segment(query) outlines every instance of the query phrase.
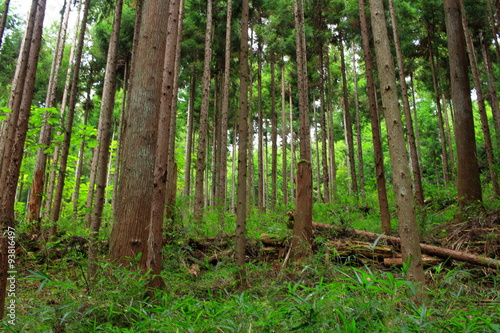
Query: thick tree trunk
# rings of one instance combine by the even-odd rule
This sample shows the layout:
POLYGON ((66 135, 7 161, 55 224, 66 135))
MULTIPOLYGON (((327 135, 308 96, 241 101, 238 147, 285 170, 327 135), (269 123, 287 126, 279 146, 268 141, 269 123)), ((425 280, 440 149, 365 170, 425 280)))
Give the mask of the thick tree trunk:
POLYGON ((235 259, 238 270, 236 274, 237 283, 240 289, 246 289, 248 284, 244 267, 245 261, 246 228, 247 208, 247 174, 248 170, 247 166, 248 132, 248 81, 249 77, 248 58, 248 39, 249 5, 248 0, 242 0, 241 38, 240 45, 240 106, 238 136, 239 141, 238 150, 238 181, 237 196, 236 219, 236 238, 235 259))
POLYGON ((495 199, 500 197, 500 188, 496 171, 495 170, 495 160, 492 141, 491 137, 486 108, 481 79, 472 38, 469 31, 463 0, 460 0, 462 19, 462 24, 469 57, 469 61, 472 72, 473 79, 476 95, 480 118, 484 139, 485 148, 489 172, 492 184, 495 199))
POLYGON ((456 150, 457 150, 457 185, 459 206, 463 209, 471 205, 475 205, 482 200, 482 194, 477 157, 472 108, 467 62, 467 57, 463 27, 461 23, 460 0, 444 0, 445 8, 446 27, 448 43, 448 50, 450 66, 451 93, 454 110, 456 150))
POLYGON ((123 157, 120 163, 119 187, 115 217, 110 243, 110 259, 123 264, 127 264, 141 253, 138 265, 143 270, 148 270, 149 250, 149 223, 151 211, 151 194, 153 190, 153 169, 154 165, 158 114, 161 99, 162 79, 167 29, 164 20, 168 13, 168 2, 161 0, 147 0, 143 2, 139 30, 139 36, 132 60, 129 94, 123 135, 122 152, 123 157))
POLYGON ((391 233, 390 215, 388 205, 387 193, 383 159, 383 155, 379 117, 377 109, 377 97, 373 74, 373 62, 370 45, 368 31, 364 0, 358 0, 358 5, 360 13, 360 20, 363 43, 366 76, 367 80, 368 94, 370 106, 369 108, 372 132, 372 138, 374 149, 374 156, 378 198, 381 217, 382 229, 385 233, 391 233))
POLYGON ((403 260, 409 263, 408 274, 409 279, 420 284, 419 287, 423 294, 425 279, 423 268, 421 252, 419 245, 419 236, 415 206, 415 201, 412 189, 412 182, 408 156, 404 137, 396 85, 394 63, 390 47, 383 4, 383 0, 370 0, 371 18, 380 84, 381 88, 384 113, 386 123, 389 148, 393 173, 393 182, 396 199, 399 229, 403 260))
POLYGON ((413 176, 415 197, 418 205, 423 208, 424 202, 424 193, 422 184, 422 180, 420 176, 420 167, 415 139, 411 110, 409 101, 408 90, 403 60, 403 56, 400 43, 395 10, 394 5, 394 0, 389 0, 389 4, 391 15, 391 20, 393 28, 393 38, 394 38, 400 83, 401 87, 406 127, 407 138, 410 154, 410 160, 413 176))
POLYGON ((181 0, 170 0, 167 24, 167 29, 166 50, 163 68, 163 75, 162 90, 157 130, 157 138, 154 171, 154 179, 149 226, 148 245, 146 264, 147 269, 150 269, 154 277, 150 287, 158 288, 160 285, 159 274, 161 273, 162 263, 162 229, 164 218, 167 184, 169 155, 171 123, 177 99, 174 95, 175 90, 176 62, 177 48, 180 47, 178 38, 180 13, 181 0))
POLYGON ((212 57, 212 0, 207 0, 207 18, 205 34, 204 68, 203 70, 202 89, 202 100, 200 114, 199 127, 198 150, 196 162, 196 176, 195 193, 194 214, 194 218, 199 224, 203 219, 204 198, 203 192, 204 176, 206 165, 206 156, 208 132, 208 116, 210 97, 210 82, 211 80, 210 65, 212 57))

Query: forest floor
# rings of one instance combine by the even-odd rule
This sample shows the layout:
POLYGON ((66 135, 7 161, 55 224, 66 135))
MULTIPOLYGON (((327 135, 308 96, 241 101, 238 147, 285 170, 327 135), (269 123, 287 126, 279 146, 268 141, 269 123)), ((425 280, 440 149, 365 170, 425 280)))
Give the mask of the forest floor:
MULTIPOLYGON (((86 275, 86 238, 78 236, 65 236, 59 241, 42 247, 25 236, 20 236, 16 318, 15 327, 5 320, 2 324, 6 332, 320 332, 500 332, 500 278, 497 269, 476 266, 468 263, 429 257, 426 266, 426 299, 416 299, 417 287, 405 279, 405 266, 401 261, 397 246, 381 238, 371 239, 358 235, 351 228, 315 229, 314 256, 304 263, 296 266, 287 259, 290 232, 284 225, 281 233, 264 233, 248 240, 246 273, 250 288, 242 292, 236 287, 233 255, 234 241, 231 235, 211 237, 185 237, 165 246, 165 270, 162 276, 165 286, 151 298, 144 296, 149 275, 137 272, 134 268, 124 269, 107 263, 103 254, 100 272, 95 280, 89 281, 86 275)), ((500 258, 500 211, 493 211, 462 222, 451 221, 427 226, 423 243, 490 258, 500 258)))

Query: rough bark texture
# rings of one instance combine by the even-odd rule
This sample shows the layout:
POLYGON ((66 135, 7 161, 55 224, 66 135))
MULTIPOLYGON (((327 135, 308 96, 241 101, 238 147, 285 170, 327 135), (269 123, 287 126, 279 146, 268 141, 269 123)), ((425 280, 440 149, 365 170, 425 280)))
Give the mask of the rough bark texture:
MULTIPOLYGON (((383 108, 385 117, 393 175, 393 182, 396 199, 399 229, 402 250, 403 260, 409 263, 408 275, 409 279, 421 284, 425 283, 421 252, 419 245, 419 237, 411 175, 409 164, 409 159, 406 148, 396 86, 394 63, 390 47, 383 4, 383 0, 370 0, 371 18, 380 84, 382 93, 383 108)), ((419 287, 423 289, 423 285, 419 287)))
POLYGON ((210 99, 210 85, 211 77, 210 66, 212 55, 212 0, 207 0, 207 18, 205 34, 204 68, 203 70, 202 87, 202 98, 200 114, 199 127, 198 149, 196 163, 196 177, 195 192, 194 215, 195 221, 200 223, 203 217, 204 199, 203 189, 204 185, 204 175, 206 167, 206 157, 208 133, 208 115, 210 99))
POLYGON ((139 263, 141 269, 147 269, 149 231, 148 226, 151 210, 151 195, 153 187, 153 167, 154 163, 157 125, 157 116, 161 98, 161 88, 164 57, 165 52, 166 32, 167 28, 164 21, 168 14, 168 2, 161 0, 145 0, 143 6, 136 55, 133 59, 129 93, 129 99, 124 128, 123 139, 122 159, 120 169, 117 209, 115 213, 115 223, 113 227, 110 244, 110 259, 123 264, 130 262, 130 258, 135 258, 142 252, 139 263))
POLYGON ((2 17, 0 23, 0 47, 1 47, 3 39, 4 32, 6 24, 8 12, 9 10, 10 0, 6 0, 4 4, 4 8, 2 13, 2 17))
POLYGON ((291 258, 296 261, 309 256, 312 254, 311 240, 312 234, 312 204, 313 200, 312 185, 311 147, 310 133, 308 91, 307 68, 304 17, 304 4, 302 0, 294 0, 294 7, 296 38, 297 69, 298 79, 299 107, 299 136, 300 158, 297 169, 297 179, 296 212, 292 243, 291 258))
POLYGON ((249 4, 248 0, 242 0, 242 7, 241 33, 240 50, 240 102, 238 136, 239 140, 238 151, 238 181, 237 196, 236 219, 236 241, 235 256, 236 264, 239 268, 236 274, 236 278, 240 289, 245 289, 247 286, 246 274, 244 269, 245 259, 246 229, 247 207, 247 173, 248 123, 248 78, 249 74, 248 61, 248 33, 249 11, 249 4))
POLYGON ((100 133, 100 140, 99 144, 96 148, 98 152, 97 165, 95 202, 92 215, 92 222, 90 228, 90 241, 88 253, 89 265, 88 272, 89 276, 93 278, 97 271, 97 264, 96 264, 98 240, 105 200, 105 190, 107 185, 108 167, 110 158, 110 154, 109 150, 112 137, 112 118, 116 92, 116 79, 117 65, 118 45, 120 33, 123 0, 117 0, 115 6, 114 23, 108 50, 100 112, 98 130, 100 133))
POLYGON ((389 4, 393 29, 393 36, 395 44, 399 76, 402 94, 403 106, 406 124, 407 138, 410 154, 410 160, 413 176, 415 197, 417 202, 421 208, 424 204, 424 194, 422 184, 419 161, 417 151, 411 111, 409 100, 405 71, 397 24, 397 20, 393 0, 389 0, 389 4))
POLYGON ((377 97, 373 74, 373 61, 370 46, 364 0, 358 0, 358 5, 360 13, 360 17, 361 31, 362 35, 365 66, 365 72, 367 80, 368 92, 370 107, 369 106, 372 134, 372 139, 374 147, 374 156, 376 172, 377 190, 381 217, 382 229, 385 233, 391 233, 390 215, 388 205, 387 193, 385 175, 383 161, 383 155, 379 117, 377 109, 377 97))
POLYGON ((150 270, 155 277, 152 282, 151 286, 156 288, 160 286, 158 277, 161 272, 162 264, 162 228, 164 219, 167 183, 167 174, 168 168, 171 125, 172 117, 177 99, 174 95, 175 89, 176 59, 178 44, 178 40, 177 36, 179 28, 180 0, 170 0, 167 24, 167 29, 166 50, 163 68, 163 78, 161 99, 157 130, 156 154, 154 169, 154 177, 150 219, 148 229, 149 233, 148 238, 148 248, 146 262, 147 269, 150 270))
POLYGON ((444 0, 450 69, 451 93, 454 110, 454 123, 457 157, 457 186, 459 207, 464 208, 472 204, 476 204, 482 200, 482 195, 476 149, 476 143, 474 129, 474 122, 472 112, 472 106, 467 61, 467 56, 463 28, 461 22, 460 0, 444 0))
POLYGON ((27 58, 25 75, 26 73, 26 77, 23 83, 23 88, 21 91, 17 122, 15 126, 14 136, 9 140, 14 143, 11 148, 9 157, 4 156, 9 162, 5 171, 0 180, 0 319, 3 319, 6 297, 8 273, 11 269, 8 264, 9 246, 15 246, 15 240, 9 239, 9 231, 15 230, 15 220, 14 211, 16 191, 22 162, 33 96, 38 62, 42 40, 43 23, 45 12, 46 0, 40 0, 31 7, 35 14, 32 18, 33 31, 30 39, 26 41, 30 45, 29 50, 26 54, 27 58))

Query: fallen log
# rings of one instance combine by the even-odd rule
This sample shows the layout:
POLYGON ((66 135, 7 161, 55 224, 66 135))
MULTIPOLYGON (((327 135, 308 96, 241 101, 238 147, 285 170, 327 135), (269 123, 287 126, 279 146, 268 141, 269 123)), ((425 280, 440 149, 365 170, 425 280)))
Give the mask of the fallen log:
MULTIPOLYGON (((383 264, 387 267, 395 266, 400 267, 403 265, 403 261, 401 257, 397 257, 395 258, 384 258, 383 264)), ((424 265, 436 265, 444 261, 443 260, 443 259, 433 257, 425 255, 422 256, 422 261, 424 265)))
MULTIPOLYGON (((500 261, 492 258, 478 256, 463 252, 439 247, 421 243, 420 246, 422 252, 426 254, 445 259, 451 258, 455 260, 461 261, 480 266, 492 268, 496 269, 500 269, 500 261)), ((354 229, 351 230, 357 235, 364 236, 373 239, 377 239, 377 238, 386 240, 394 244, 400 244, 402 240, 398 237, 390 236, 354 229)), ((338 227, 326 224, 313 222, 313 229, 320 230, 335 230, 341 232, 345 232, 345 230, 338 227)))

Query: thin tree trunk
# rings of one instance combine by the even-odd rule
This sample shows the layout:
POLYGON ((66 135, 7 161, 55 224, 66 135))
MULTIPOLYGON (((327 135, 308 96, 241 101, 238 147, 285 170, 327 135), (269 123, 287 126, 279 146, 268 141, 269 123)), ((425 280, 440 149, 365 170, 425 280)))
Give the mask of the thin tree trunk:
POLYGON ((402 94, 404 112, 406 124, 407 138, 410 154, 410 160, 414 184, 414 190, 417 203, 422 208, 424 204, 424 193, 422 183, 420 176, 420 168, 417 151, 411 111, 408 94, 408 90, 406 82, 406 78, 403 60, 403 56, 400 43, 396 15, 394 7, 394 0, 389 0, 389 4, 391 16, 391 20, 393 29, 393 38, 395 43, 397 62, 399 70, 399 76, 402 94))
POLYGON ((88 274, 90 278, 94 278, 97 271, 97 264, 98 238, 102 220, 102 214, 105 202, 105 191, 107 183, 108 168, 110 157, 110 148, 112 136, 112 118, 116 92, 116 75, 117 69, 118 47, 120 32, 123 0, 117 0, 115 6, 113 27, 108 49, 103 90, 101 104, 98 128, 100 135, 99 145, 95 148, 98 152, 97 163, 96 183, 95 202, 92 213, 92 221, 90 227, 90 240, 88 254, 88 274))
POLYGON ((371 19, 380 84, 389 145, 393 175, 394 192, 396 196, 399 230, 403 260, 408 263, 409 267, 407 272, 409 280, 419 283, 418 287, 420 291, 418 297, 423 297, 425 279, 423 266, 415 207, 415 200, 413 196, 411 174, 409 166, 409 159, 406 148, 396 86, 394 62, 391 52, 383 4, 383 0, 370 0, 371 19))
POLYGON ((429 27, 427 25, 428 39, 428 44, 430 63, 434 90, 438 121, 439 132, 439 136, 441 147, 441 156, 444 182, 446 187, 449 187, 451 179, 450 174, 449 162, 443 123, 442 110, 439 95, 439 90, 437 78, 437 72, 434 60, 433 50, 433 46, 431 38, 431 32, 429 27))
POLYGON ((51 217, 52 225, 49 234, 50 237, 56 236, 57 230, 57 223, 59 220, 62 203, 62 199, 67 168, 67 162, 69 155, 73 122, 77 98, 78 84, 80 75, 79 74, 83 51, 85 33, 90 4, 90 0, 86 0, 84 6, 83 15, 78 42, 74 68, 71 83, 71 91, 69 100, 69 104, 64 133, 64 138, 61 149, 61 159, 58 174, 59 174, 51 217))
POLYGON ((384 168, 379 117, 377 109, 377 96, 374 82, 373 71, 373 62, 369 40, 367 22, 365 10, 364 0, 358 0, 358 4, 360 13, 360 20, 364 54, 365 68, 367 80, 368 94, 370 106, 369 108, 372 132, 372 139, 374 147, 374 156, 378 198, 381 217, 382 231, 388 235, 391 231, 390 216, 388 204, 386 184, 384 168))
POLYGON ((296 159, 295 146, 294 134, 293 121, 293 112, 292 93, 292 89, 289 85, 289 103, 290 111, 289 109, 290 127, 290 156, 291 154, 290 163, 290 170, 291 196, 290 200, 293 201, 295 200, 295 187, 296 183, 295 172, 296 159))
POLYGON ((415 128, 414 133, 415 131, 415 139, 417 148, 417 152, 419 164, 420 178, 423 179, 422 164, 421 166, 422 160, 422 156, 420 140, 419 129, 418 125, 419 123, 417 115, 416 98, 414 81, 413 80, 413 74, 414 73, 410 72, 410 82, 412 94, 413 113, 413 117, 415 128))
MULTIPOLYGON (((44 189, 44 183, 48 154, 44 152, 50 146, 52 126, 48 119, 53 116, 51 110, 44 113, 44 120, 40 131, 38 143, 39 147, 37 151, 34 176, 27 219, 27 224, 32 225, 32 229, 35 234, 41 236, 41 216, 40 214, 44 189)), ((70 5, 65 2, 61 18, 56 46, 56 55, 53 60, 45 104, 47 108, 52 108, 55 106, 57 86, 59 79, 59 71, 62 61, 70 9, 70 5)))
MULTIPOLYGON (((86 143, 85 136, 82 136, 82 140, 78 152, 78 159, 76 168, 75 173, 75 183, 71 201, 73 202, 73 213, 74 217, 77 217, 79 213, 78 211, 79 205, 80 190, 81 180, 83 169, 84 159, 85 145, 86 143)), ((89 117, 90 105, 89 100, 87 100, 84 115, 84 120, 83 122, 84 126, 87 126, 89 117)), ((90 94, 86 97, 90 99, 90 94)))
POLYGON ((319 71, 320 97, 321 127, 322 135, 321 133, 322 151, 321 165, 323 176, 322 181, 324 188, 324 202, 328 203, 331 201, 330 180, 330 176, 328 158, 328 132, 327 117, 328 119, 327 113, 328 107, 326 106, 325 91, 325 87, 324 54, 324 46, 321 46, 320 51, 320 66, 319 71))
POLYGON ((220 138, 221 145, 219 149, 221 158, 220 161, 219 186, 219 192, 217 195, 217 200, 220 207, 219 220, 223 230, 225 226, 225 216, 227 193, 227 157, 228 125, 229 103, 230 73, 231 47, 231 33, 232 11, 232 0, 228 0, 227 4, 225 46, 224 71, 222 90, 221 113, 221 140, 220 138))
POLYGON ((343 92, 344 107, 343 111, 344 121, 344 126, 346 141, 347 153, 348 161, 349 173, 351 180, 351 191, 357 196, 359 191, 357 181, 355 160, 352 125, 352 118, 350 110, 348 91, 346 72, 345 55, 342 36, 340 36, 339 47, 340 47, 341 63, 341 69, 343 92))
POLYGON ((204 198, 203 192, 204 178, 204 174, 206 166, 206 155, 208 132, 208 116, 210 97, 210 83, 211 79, 210 70, 210 66, 212 55, 212 0, 207 0, 207 11, 205 39, 204 66, 202 84, 202 101, 200 113, 198 146, 198 150, 196 164, 196 176, 195 193, 194 214, 194 218, 199 224, 203 218, 204 198))
MULTIPOLYGON (((192 157, 193 135, 193 119, 194 107, 196 88, 196 78, 194 74, 193 74, 190 81, 190 89, 188 105, 187 123, 186 142, 185 161, 184 182, 184 186, 183 193, 184 197, 190 200, 191 192, 191 171, 192 157)), ((186 208, 186 213, 188 211, 186 208)))
POLYGON ((272 147, 271 156, 271 197, 270 204, 271 202, 271 207, 274 211, 277 201, 277 143, 278 130, 277 126, 276 101, 276 93, 275 70, 275 56, 276 55, 272 54, 271 59, 271 122, 271 143, 272 147))
POLYGON ((328 144, 329 168, 328 172, 329 174, 329 178, 331 196, 332 200, 335 200, 337 197, 337 168, 335 154, 335 131, 333 119, 333 102, 331 97, 334 93, 332 87, 329 57, 328 50, 324 58, 325 62, 326 71, 325 75, 327 91, 327 96, 325 100, 326 106, 325 108, 326 112, 328 137, 329 146, 328 144))
POLYGON ((353 54, 352 58, 353 68, 354 92, 355 105, 356 129, 356 134, 357 156, 360 185, 360 192, 363 199, 367 198, 366 197, 365 186, 365 181, 363 157, 362 138, 362 131, 360 110, 359 101, 358 83, 357 74, 357 64, 356 55, 353 41, 353 54))
POLYGON ((237 197, 236 220, 236 238, 235 259, 238 270, 236 274, 239 289, 246 289, 248 284, 244 267, 245 261, 246 233, 247 203, 247 175, 248 123, 248 81, 249 77, 248 58, 248 40, 249 4, 248 0, 242 0, 241 38, 240 45, 240 108, 238 134, 239 141, 238 150, 238 184, 237 197))
POLYGON ((3 39, 4 32, 7 20, 7 18, 9 10, 10 0, 5 0, 4 7, 4 9, 2 13, 2 17, 0 23, 0 47, 1 47, 3 39))
POLYGON ((286 105, 285 75, 285 64, 284 59, 282 59, 281 74, 281 108, 282 113, 281 122, 282 129, 281 133, 282 147, 282 178, 283 186, 282 184, 283 198, 284 207, 288 206, 288 190, 287 167, 287 139, 288 133, 287 128, 286 105))
POLYGON ((264 163, 263 140, 263 128, 262 85, 262 44, 258 36, 258 40, 257 60, 258 64, 257 75, 257 90, 258 94, 257 98, 258 108, 258 117, 257 124, 258 136, 257 140, 258 150, 258 168, 257 172, 258 176, 258 189, 257 200, 259 212, 265 212, 264 193, 264 163))

